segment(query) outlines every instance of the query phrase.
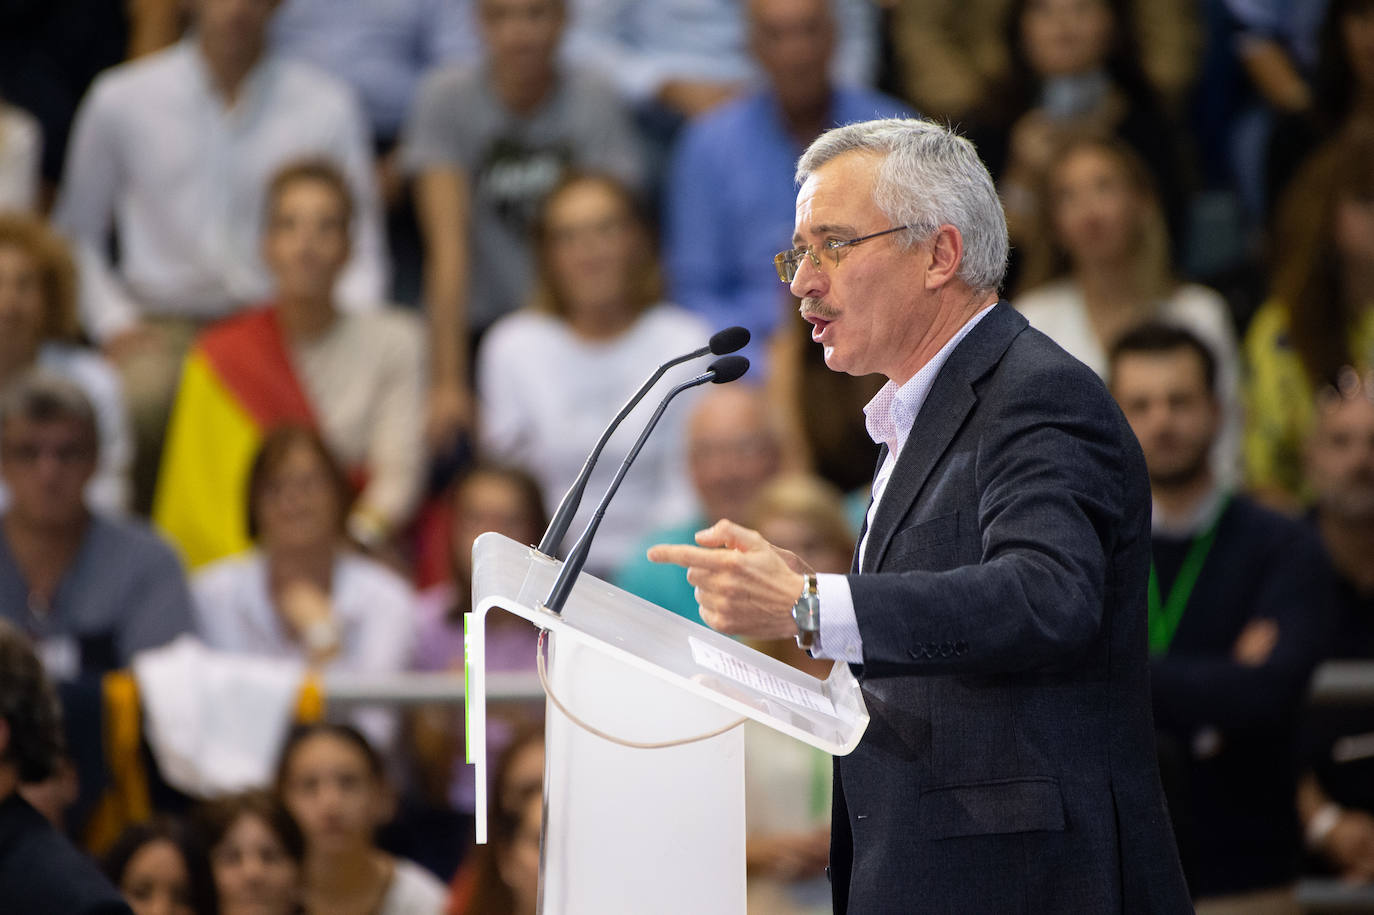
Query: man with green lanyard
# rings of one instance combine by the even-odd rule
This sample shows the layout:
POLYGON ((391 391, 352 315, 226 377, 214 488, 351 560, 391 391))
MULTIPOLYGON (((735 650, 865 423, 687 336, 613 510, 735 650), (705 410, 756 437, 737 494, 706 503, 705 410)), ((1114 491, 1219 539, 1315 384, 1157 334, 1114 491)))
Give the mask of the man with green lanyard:
POLYGON ((1310 672, 1328 646, 1332 606, 1329 569, 1316 539, 1304 525, 1268 510, 1224 485, 1212 472, 1208 456, 1218 429, 1220 412, 1214 388, 1215 362, 1205 345, 1188 331, 1151 323, 1126 334, 1111 351, 1110 387, 1142 446, 1151 482, 1154 509, 1148 626, 1154 711, 1162 757, 1173 748, 1174 777, 1165 779, 1184 864, 1199 911, 1288 912, 1298 911, 1290 890, 1299 870, 1300 834, 1293 803, 1295 725, 1310 672))

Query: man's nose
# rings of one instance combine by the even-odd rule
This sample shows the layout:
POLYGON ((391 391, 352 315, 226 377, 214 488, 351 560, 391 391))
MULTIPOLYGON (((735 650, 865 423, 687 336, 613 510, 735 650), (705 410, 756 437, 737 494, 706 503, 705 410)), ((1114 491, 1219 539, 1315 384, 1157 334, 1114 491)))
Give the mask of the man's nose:
POLYGON ((824 271, 817 267, 813 255, 809 255, 801 258, 789 288, 796 298, 821 297, 828 287, 828 277, 824 271))

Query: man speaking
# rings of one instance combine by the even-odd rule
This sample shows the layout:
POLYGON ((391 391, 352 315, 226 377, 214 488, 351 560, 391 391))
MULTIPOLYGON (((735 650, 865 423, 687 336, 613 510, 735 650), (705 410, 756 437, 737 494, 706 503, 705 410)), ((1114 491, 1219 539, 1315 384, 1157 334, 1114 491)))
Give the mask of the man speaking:
POLYGON ((1009 249, 1005 220, 991 179, 970 143, 937 124, 918 120, 882 120, 840 127, 819 136, 799 160, 794 247, 775 258, 832 370, 889 379, 866 409, 868 432, 883 448, 867 518, 851 575, 813 575, 796 557, 727 519, 696 535, 699 546, 654 546, 649 558, 686 566, 706 623, 723 632, 775 638, 794 633, 814 654, 854 664, 872 719, 855 753, 836 760, 830 872, 836 912, 1023 913, 1191 912, 1161 793, 1151 724, 1146 647, 1146 586, 1150 557, 1150 499, 1144 459, 1128 426, 1099 379, 997 299, 1009 249))

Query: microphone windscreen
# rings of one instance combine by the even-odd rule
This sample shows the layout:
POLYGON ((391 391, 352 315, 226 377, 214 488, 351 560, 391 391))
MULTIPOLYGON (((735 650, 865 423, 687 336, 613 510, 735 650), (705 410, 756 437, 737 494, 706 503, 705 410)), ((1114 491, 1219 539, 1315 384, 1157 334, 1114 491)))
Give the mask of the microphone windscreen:
POLYGON ((742 326, 732 326, 715 333, 708 342, 710 352, 715 355, 722 355, 735 352, 747 345, 750 339, 750 332, 742 326))
POLYGON ((729 355, 716 360, 707 369, 715 374, 711 381, 715 384, 724 384, 736 380, 746 373, 749 367, 749 360, 744 356, 729 355))

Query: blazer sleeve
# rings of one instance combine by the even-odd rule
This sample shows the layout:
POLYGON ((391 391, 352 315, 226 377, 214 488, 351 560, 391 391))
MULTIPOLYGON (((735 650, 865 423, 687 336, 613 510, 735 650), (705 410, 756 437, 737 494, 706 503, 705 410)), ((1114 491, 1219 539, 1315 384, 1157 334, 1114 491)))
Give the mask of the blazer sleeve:
MULTIPOLYGON (((944 557, 931 559, 932 539, 920 537, 922 524, 899 527, 876 573, 849 576, 862 639, 865 671, 944 674, 998 674, 1061 669, 1081 660, 1102 629, 1112 562, 1124 530, 1140 542, 1148 532, 1148 501, 1143 464, 1120 414, 1100 384, 1052 373, 1031 374, 981 396, 976 410, 933 473, 927 486, 976 493, 964 503, 931 509, 961 529, 953 538, 956 548, 934 547, 944 557)), ((1144 538, 1139 572, 1142 600, 1149 541, 1144 538)))

